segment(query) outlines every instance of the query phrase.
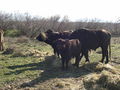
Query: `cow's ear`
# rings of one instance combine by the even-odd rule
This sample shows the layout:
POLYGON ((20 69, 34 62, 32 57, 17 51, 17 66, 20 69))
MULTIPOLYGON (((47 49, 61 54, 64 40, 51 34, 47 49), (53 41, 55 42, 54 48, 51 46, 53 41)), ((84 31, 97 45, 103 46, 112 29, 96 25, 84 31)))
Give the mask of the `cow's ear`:
POLYGON ((44 39, 44 42, 47 38, 46 34, 43 32, 41 33, 40 34, 40 35, 43 41, 44 39))

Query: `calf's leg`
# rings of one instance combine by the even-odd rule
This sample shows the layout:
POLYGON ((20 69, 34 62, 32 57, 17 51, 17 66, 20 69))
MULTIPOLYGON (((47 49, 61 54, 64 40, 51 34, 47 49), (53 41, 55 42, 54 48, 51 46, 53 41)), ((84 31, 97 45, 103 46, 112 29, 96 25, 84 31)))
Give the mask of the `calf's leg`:
POLYGON ((67 59, 65 60, 66 64, 66 69, 65 67, 66 71, 68 69, 68 65, 69 59, 67 59))
POLYGON ((64 70, 65 66, 64 67, 65 59, 64 58, 60 59, 62 60, 62 70, 64 70))

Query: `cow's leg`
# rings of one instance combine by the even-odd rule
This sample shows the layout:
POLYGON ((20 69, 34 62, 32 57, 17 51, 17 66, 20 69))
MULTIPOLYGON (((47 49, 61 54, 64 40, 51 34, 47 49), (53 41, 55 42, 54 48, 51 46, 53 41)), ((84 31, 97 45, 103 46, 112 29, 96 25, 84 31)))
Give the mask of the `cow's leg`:
POLYGON ((80 57, 80 55, 76 56, 75 64, 73 64, 77 67, 79 67, 79 61, 80 63, 82 56, 83 58, 83 52, 80 57))
POLYGON ((103 48, 102 50, 102 58, 100 62, 104 63, 103 62, 105 57, 105 52, 103 48))
POLYGON ((105 50, 104 46, 101 47, 102 51, 102 58, 100 62, 102 62, 103 64, 105 57, 105 50))
POLYGON ((108 43, 105 48, 105 55, 106 59, 105 63, 106 65, 109 61, 108 58, 109 60, 108 55, 108 43))
POLYGON ((53 49, 55 57, 56 55, 57 57, 57 53, 55 49, 53 49))
POLYGON ((102 58, 100 62, 102 62, 103 63, 106 56, 106 62, 104 63, 108 63, 108 53, 107 46, 100 47, 102 48, 102 58))
POLYGON ((106 51, 106 59, 105 64, 107 64, 109 62, 108 57, 108 48, 106 51))
POLYGON ((90 62, 88 52, 88 50, 85 50, 83 53, 85 57, 86 61, 84 62, 90 62))

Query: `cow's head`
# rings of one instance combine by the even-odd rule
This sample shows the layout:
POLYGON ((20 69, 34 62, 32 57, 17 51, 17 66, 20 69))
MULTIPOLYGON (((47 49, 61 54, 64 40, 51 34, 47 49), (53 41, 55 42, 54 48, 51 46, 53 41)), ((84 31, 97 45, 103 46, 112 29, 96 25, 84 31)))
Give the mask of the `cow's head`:
POLYGON ((48 38, 47 37, 46 33, 42 32, 35 38, 40 41, 44 41, 48 38))
POLYGON ((46 41, 48 39, 50 39, 48 38, 52 35, 53 31, 49 29, 45 32, 41 32, 36 38, 37 40, 42 41, 46 41))

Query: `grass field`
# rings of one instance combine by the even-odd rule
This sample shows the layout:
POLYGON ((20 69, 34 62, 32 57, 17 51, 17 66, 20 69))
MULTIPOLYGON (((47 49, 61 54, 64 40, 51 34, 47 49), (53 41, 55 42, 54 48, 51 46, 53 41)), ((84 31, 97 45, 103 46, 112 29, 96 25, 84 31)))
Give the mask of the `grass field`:
MULTIPOLYGON (((31 40, 25 37, 21 37, 15 38, 6 37, 5 40, 5 51, 1 52, 0 53, 0 89, 13 90, 23 89, 32 90, 34 89, 39 90, 63 90, 63 87, 65 87, 64 90, 68 90, 67 87, 72 88, 70 87, 74 87, 74 85, 76 85, 75 88, 79 87, 80 90, 80 84, 82 89, 82 83, 80 79, 86 75, 90 74, 92 72, 83 68, 84 62, 84 57, 81 63, 79 68, 76 68, 71 65, 70 63, 69 68, 67 71, 62 71, 61 68, 61 64, 60 59, 53 55, 53 53, 52 48, 48 45, 44 43, 36 41, 37 40, 31 40), (67 82, 67 84, 63 83, 66 82, 67 82), (78 84, 79 81, 79 86, 78 84)), ((120 37, 113 37, 112 40, 111 44, 112 54, 112 59, 110 62, 111 65, 119 69, 120 69, 120 37)), ((90 57, 91 63, 94 62, 99 62, 101 58, 101 53, 100 49, 96 49, 98 50, 95 52, 90 53, 90 57)), ((71 60, 71 62, 72 64, 74 60, 71 60)))

